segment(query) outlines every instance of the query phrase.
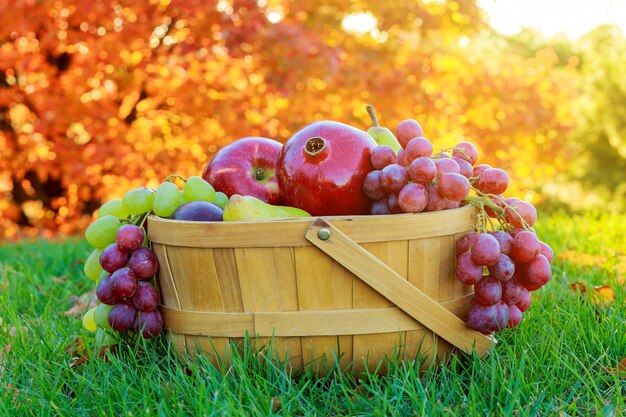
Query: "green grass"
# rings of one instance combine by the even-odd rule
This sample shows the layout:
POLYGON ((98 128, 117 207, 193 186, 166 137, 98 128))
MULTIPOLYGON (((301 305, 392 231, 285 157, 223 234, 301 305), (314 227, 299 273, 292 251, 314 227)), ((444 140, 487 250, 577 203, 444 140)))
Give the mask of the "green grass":
POLYGON ((448 363, 419 374, 419 364, 408 362, 391 368, 387 376, 367 375, 356 377, 341 375, 318 379, 306 374, 293 379, 281 368, 250 354, 237 359, 226 372, 220 372, 202 358, 190 363, 179 362, 162 339, 125 345, 107 360, 95 356, 80 366, 72 367, 74 359, 66 350, 79 335, 92 344, 91 335, 82 329, 80 317, 66 317, 63 313, 73 305, 75 296, 94 288, 92 283, 82 276, 82 262, 90 251, 84 241, 32 242, 0 246, 0 416, 231 416, 268 415, 338 416, 342 415, 377 416, 449 415, 472 416, 618 416, 625 415, 626 381, 602 368, 616 365, 626 354, 626 315, 623 271, 618 266, 626 254, 626 216, 608 215, 571 216, 556 213, 537 224, 538 234, 565 257, 555 261, 553 280, 539 292, 519 328, 498 335, 499 342, 487 358, 456 356, 448 363), (570 290, 568 285, 576 280, 588 286, 610 284, 616 291, 616 302, 601 308, 570 290))

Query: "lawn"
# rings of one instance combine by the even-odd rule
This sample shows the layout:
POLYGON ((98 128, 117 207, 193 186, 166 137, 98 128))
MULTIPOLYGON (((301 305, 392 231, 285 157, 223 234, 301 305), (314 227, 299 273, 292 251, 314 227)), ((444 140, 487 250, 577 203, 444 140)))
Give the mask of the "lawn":
POLYGON ((284 415, 328 416, 351 415, 376 416, 451 415, 474 416, 621 416, 625 414, 626 375, 609 370, 626 356, 626 319, 624 279, 626 275, 626 215, 576 215, 557 214, 542 217, 536 227, 541 238, 549 243, 557 254, 551 282, 537 293, 519 328, 498 334, 499 342, 487 358, 457 356, 444 366, 433 367, 420 375, 419 364, 407 363, 391 368, 388 375, 313 377, 307 374, 293 379, 282 368, 253 357, 240 358, 225 372, 220 372, 202 358, 190 363, 179 362, 162 339, 125 344, 104 359, 96 355, 77 364, 74 350, 77 338, 85 340, 88 350, 93 342, 91 334, 82 329, 80 315, 65 314, 77 303, 77 297, 94 287, 82 274, 82 263, 91 250, 83 240, 25 242, 0 246, 0 416, 213 416, 284 415), (615 300, 600 304, 589 295, 595 293, 591 287, 607 284, 614 290, 615 300), (582 282, 588 290, 584 297, 570 288, 572 282, 582 282))

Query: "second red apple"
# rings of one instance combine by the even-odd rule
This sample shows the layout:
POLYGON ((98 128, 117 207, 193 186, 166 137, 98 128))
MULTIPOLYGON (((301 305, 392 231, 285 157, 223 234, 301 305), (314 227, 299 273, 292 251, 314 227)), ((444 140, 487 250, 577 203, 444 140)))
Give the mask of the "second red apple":
POLYGON ((236 194, 252 196, 274 205, 280 204, 280 197, 276 174, 277 163, 282 147, 281 143, 272 139, 261 137, 246 137, 237 140, 220 149, 207 165, 203 173, 202 177, 214 187, 216 191, 220 191, 229 196, 236 194))

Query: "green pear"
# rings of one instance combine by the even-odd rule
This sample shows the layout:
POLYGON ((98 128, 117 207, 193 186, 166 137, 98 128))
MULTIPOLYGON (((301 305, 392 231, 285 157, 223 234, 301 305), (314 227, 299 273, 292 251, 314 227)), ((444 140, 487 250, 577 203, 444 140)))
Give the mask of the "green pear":
POLYGON ((310 214, 303 210, 297 208, 286 206, 277 206, 269 204, 253 196, 242 196, 234 193, 230 198, 224 208, 223 215, 223 221, 254 220, 277 218, 310 217, 310 214))
POLYGON ((366 109, 372 120, 373 126, 369 128, 367 132, 375 141, 378 145, 382 145, 389 146, 396 154, 401 148, 400 144, 393 133, 387 128, 380 126, 373 106, 367 104, 366 109))

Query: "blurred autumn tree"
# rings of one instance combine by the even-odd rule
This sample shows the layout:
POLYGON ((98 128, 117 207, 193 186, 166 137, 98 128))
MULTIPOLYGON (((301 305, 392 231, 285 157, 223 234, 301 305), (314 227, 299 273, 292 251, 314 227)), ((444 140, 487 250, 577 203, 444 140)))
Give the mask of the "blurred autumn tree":
POLYGON ((128 1, 0 0, 0 191, 5 196, 0 203, 0 233, 10 237, 20 230, 70 232, 83 227, 101 202, 140 185, 155 186, 173 171, 186 176, 200 173, 210 156, 221 146, 241 136, 262 135, 284 141, 297 129, 314 120, 333 119, 366 129, 370 124, 363 106, 373 102, 383 124, 392 128, 401 120, 412 116, 423 124, 427 136, 442 148, 464 139, 475 141, 482 151, 482 160, 513 171, 519 189, 530 187, 547 175, 552 175, 569 160, 559 139, 571 128, 570 100, 576 95, 574 77, 576 60, 559 58, 552 48, 539 49, 531 55, 492 35, 475 0, 407 0, 400 2, 332 0, 315 1, 259 0, 170 0, 128 1), (349 18, 373 21, 367 31, 348 25, 349 18))
POLYGON ((562 200, 572 203, 579 208, 600 207, 624 212, 626 208, 626 59, 626 38, 617 26, 606 25, 597 28, 584 36, 578 44, 581 58, 581 80, 583 95, 575 108, 578 119, 578 126, 571 138, 576 145, 576 157, 571 164, 568 179, 570 183, 562 187, 560 195, 562 200), (575 181, 576 187, 572 187, 571 180, 575 181), (578 199, 572 199, 572 195, 578 195, 578 199))

